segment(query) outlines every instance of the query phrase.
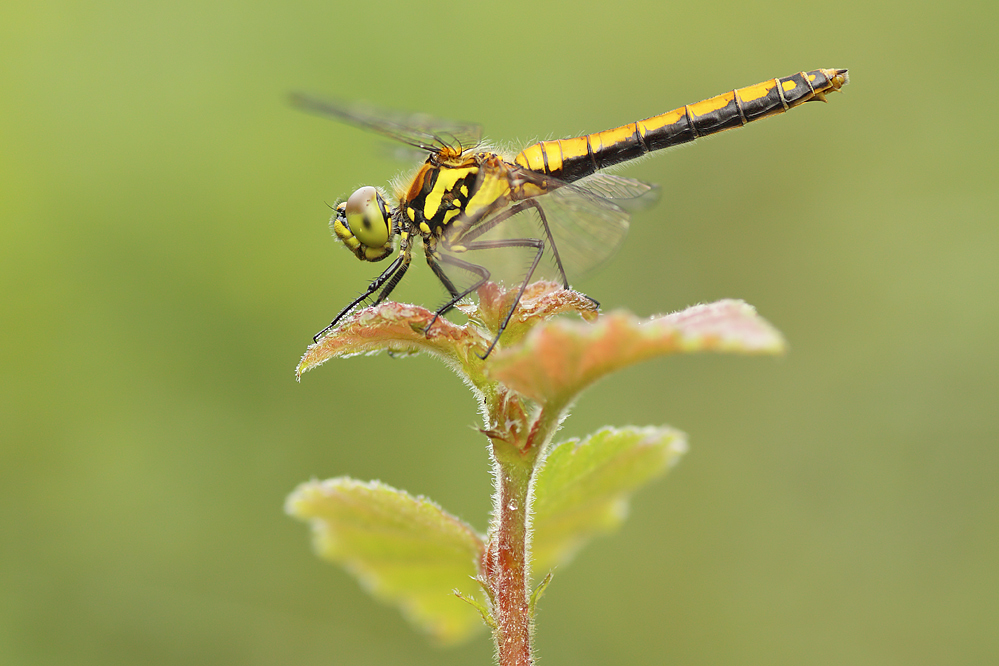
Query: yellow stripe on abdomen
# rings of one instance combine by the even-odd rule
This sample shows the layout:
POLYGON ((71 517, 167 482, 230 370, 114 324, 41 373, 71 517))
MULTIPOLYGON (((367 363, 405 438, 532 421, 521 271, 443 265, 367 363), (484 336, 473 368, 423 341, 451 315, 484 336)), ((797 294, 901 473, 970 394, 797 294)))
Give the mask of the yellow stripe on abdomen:
POLYGON ((514 160, 520 166, 570 182, 592 174, 601 169, 639 157, 649 152, 677 145, 785 111, 807 101, 824 100, 824 93, 838 90, 848 82, 847 69, 820 69, 771 80, 729 92, 640 121, 604 131, 569 139, 544 141, 525 148, 514 160))

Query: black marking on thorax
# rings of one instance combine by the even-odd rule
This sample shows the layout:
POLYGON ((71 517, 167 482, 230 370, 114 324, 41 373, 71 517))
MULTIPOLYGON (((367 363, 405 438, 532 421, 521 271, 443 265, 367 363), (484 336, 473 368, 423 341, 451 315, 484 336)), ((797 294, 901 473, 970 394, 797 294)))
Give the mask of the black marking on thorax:
POLYGON ((455 167, 440 165, 426 170, 423 177, 423 182, 417 195, 409 201, 404 203, 404 219, 414 228, 414 232, 424 235, 440 233, 439 229, 443 228, 463 210, 479 188, 479 167, 466 165, 455 167), (428 211, 428 200, 431 207, 428 211))

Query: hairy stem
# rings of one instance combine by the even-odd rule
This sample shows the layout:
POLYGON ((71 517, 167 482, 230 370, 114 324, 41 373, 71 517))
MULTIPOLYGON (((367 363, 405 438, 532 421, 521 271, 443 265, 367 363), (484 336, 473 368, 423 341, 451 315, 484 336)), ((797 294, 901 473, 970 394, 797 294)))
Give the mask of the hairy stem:
POLYGON ((493 618, 497 626, 494 635, 499 666, 529 666, 533 665, 532 646, 532 618, 528 586, 530 581, 529 562, 529 488, 537 457, 532 451, 524 455, 516 446, 494 439, 493 452, 496 468, 496 504, 487 548, 483 556, 483 574, 491 597, 493 618))

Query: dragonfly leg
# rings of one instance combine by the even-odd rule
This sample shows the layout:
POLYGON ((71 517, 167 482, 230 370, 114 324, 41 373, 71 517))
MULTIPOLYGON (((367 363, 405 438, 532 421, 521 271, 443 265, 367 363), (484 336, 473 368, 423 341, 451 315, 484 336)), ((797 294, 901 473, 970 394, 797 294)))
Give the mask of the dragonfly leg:
POLYGON ((382 273, 371 282, 363 294, 356 298, 336 315, 330 324, 314 336, 314 342, 318 342, 321 337, 334 328, 336 324, 379 289, 382 289, 374 303, 381 303, 393 291, 406 272, 410 264, 411 255, 407 247, 382 273))
MULTIPOLYGON (((475 291, 490 279, 491 274, 485 267, 459 259, 447 254, 439 255, 428 248, 427 261, 434 273, 451 294, 451 299, 437 311, 436 316, 427 329, 441 316, 451 310, 459 301, 475 291), (441 263, 447 264, 478 275, 480 279, 464 291, 458 291, 443 271, 441 263)), ((528 207, 526 202, 517 203, 494 217, 488 217, 508 202, 504 199, 500 198, 484 209, 471 216, 456 219, 461 219, 465 228, 472 227, 456 237, 445 240, 447 246, 460 244, 465 250, 515 246, 505 241, 473 241, 500 223, 523 211, 528 207), (492 243, 505 243, 497 246, 492 243)))
MULTIPOLYGON (((531 238, 512 239, 470 242, 465 244, 466 250, 483 250, 516 247, 530 247, 536 250, 535 255, 513 302, 509 310, 500 324, 496 334, 484 354, 480 355, 483 360, 489 356, 507 326, 527 287, 544 253, 544 240, 531 238)), ((460 260, 447 255, 442 255, 442 261, 480 275, 482 279, 439 310, 437 314, 443 314, 453 307, 459 300, 476 289, 488 280, 490 274, 488 270, 481 266, 460 260)))
POLYGON ((539 216, 558 269, 564 289, 568 290, 570 287, 560 256, 558 249, 553 237, 545 214, 540 204, 534 199, 528 199, 523 203, 535 208, 539 216))
MULTIPOLYGON (((541 205, 534 199, 529 199, 517 205, 521 208, 516 212, 519 212, 529 206, 535 208, 539 216, 560 275, 564 289, 569 290, 570 286, 561 260, 557 245, 551 233, 547 218, 541 205)), ((600 307, 600 303, 595 299, 585 294, 581 294, 598 308, 600 307)))
POLYGON ((538 213, 548 244, 551 249, 562 284, 565 289, 570 288, 567 276, 563 266, 562 260, 543 209, 540 203, 535 198, 530 198, 517 203, 501 213, 489 219, 480 225, 473 228, 461 236, 459 242, 470 249, 469 241, 473 241, 507 219, 530 208, 534 208, 538 213))
MULTIPOLYGON (((453 287, 439 264, 433 270, 451 291, 452 298, 437 310, 435 318, 431 325, 435 322, 436 318, 445 314, 464 298, 475 291, 489 280, 491 274, 485 267, 447 255, 440 255, 440 263, 447 264, 477 275, 479 279, 465 290, 459 291, 453 287)), ((473 247, 469 249, 479 249, 473 247)))
POLYGON ((424 329, 425 336, 437 319, 451 309, 463 298, 476 289, 489 278, 489 273, 483 268, 467 262, 460 262, 468 266, 459 266, 475 273, 482 279, 473 286, 470 290, 463 293, 459 291, 451 280, 443 270, 434 252, 428 247, 426 251, 426 261, 435 275, 448 291, 451 298, 443 307, 438 309, 434 316, 424 329), (478 268, 485 272, 484 277, 478 268))

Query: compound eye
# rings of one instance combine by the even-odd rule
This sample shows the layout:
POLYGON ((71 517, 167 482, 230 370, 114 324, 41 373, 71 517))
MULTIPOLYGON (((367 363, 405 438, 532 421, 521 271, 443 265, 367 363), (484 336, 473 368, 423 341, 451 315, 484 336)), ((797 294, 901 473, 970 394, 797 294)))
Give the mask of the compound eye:
POLYGON ((351 231, 360 243, 369 248, 377 248, 385 246, 389 242, 390 230, 390 218, 387 206, 382 198, 374 187, 367 186, 357 189, 348 199, 345 206, 346 221, 351 231))

